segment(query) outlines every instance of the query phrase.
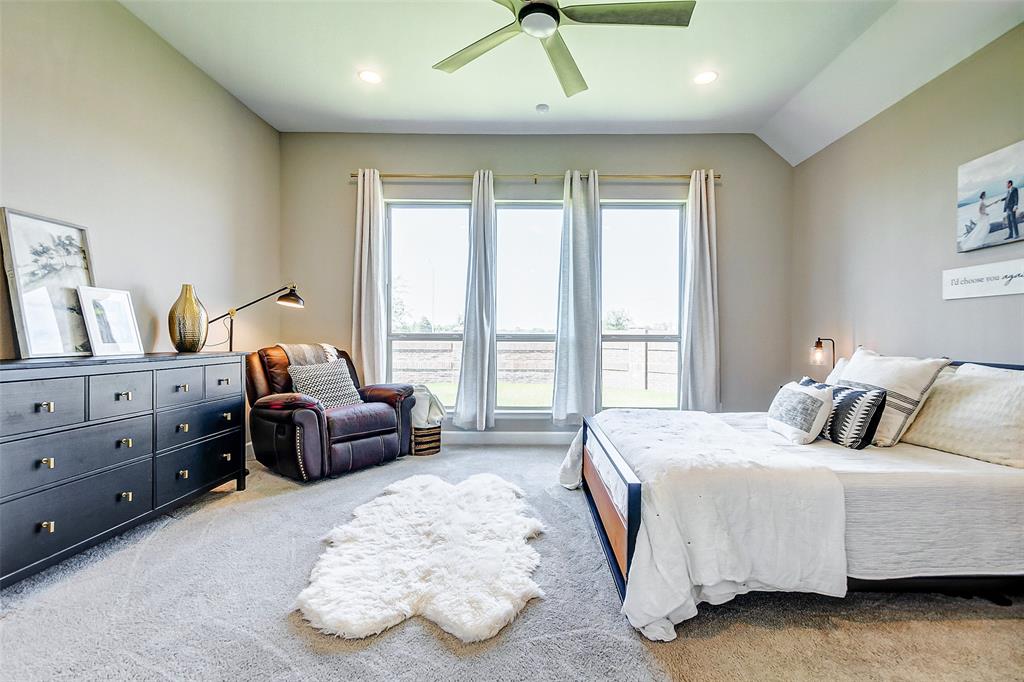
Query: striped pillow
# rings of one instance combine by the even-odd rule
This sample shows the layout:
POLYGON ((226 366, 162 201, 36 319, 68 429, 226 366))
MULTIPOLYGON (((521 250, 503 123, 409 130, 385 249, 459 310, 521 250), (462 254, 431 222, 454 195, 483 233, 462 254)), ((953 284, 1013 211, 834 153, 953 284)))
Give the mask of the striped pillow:
POLYGON ((938 375, 949 363, 949 358, 923 358, 883 356, 869 350, 861 348, 854 353, 839 379, 839 385, 862 390, 886 390, 886 403, 873 440, 874 445, 884 447, 895 445, 912 423, 931 390, 938 375))
MULTIPOLYGON (((829 385, 833 393, 833 407, 822 429, 821 436, 841 446, 857 450, 865 448, 873 440, 886 404, 886 390, 861 390, 843 386, 829 385)), ((807 376, 800 381, 800 385, 821 387, 827 384, 818 384, 807 376)))

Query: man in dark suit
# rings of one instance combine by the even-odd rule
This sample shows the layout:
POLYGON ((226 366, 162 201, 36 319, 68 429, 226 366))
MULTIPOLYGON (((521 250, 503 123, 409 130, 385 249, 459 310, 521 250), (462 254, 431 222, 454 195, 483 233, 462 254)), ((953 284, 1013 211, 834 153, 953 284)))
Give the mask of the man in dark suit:
POLYGON ((1007 197, 1003 200, 1004 206, 1004 210, 1009 230, 1009 236, 1004 240, 1019 239, 1019 228, 1017 220, 1016 212, 1018 204, 1018 190, 1014 185, 1013 180, 1007 180, 1007 197))

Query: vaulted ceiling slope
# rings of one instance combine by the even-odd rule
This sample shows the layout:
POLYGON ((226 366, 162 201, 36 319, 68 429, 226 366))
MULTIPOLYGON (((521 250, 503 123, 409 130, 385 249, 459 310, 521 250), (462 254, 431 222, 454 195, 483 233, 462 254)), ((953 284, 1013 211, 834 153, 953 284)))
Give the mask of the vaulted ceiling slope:
MULTIPOLYGON (((375 0, 240 2, 122 0, 122 5, 279 131, 333 132, 528 133, 674 133, 755 132, 793 165, 798 163, 1024 20, 1022 0, 795 0, 698 0, 689 28, 625 26, 563 26, 560 30, 590 88, 566 99, 537 40, 521 34, 451 74, 430 68, 433 64, 512 20, 508 8, 492 0, 386 1, 375 0), (721 75, 712 85, 696 86, 692 77, 710 69, 721 75), (359 80, 357 71, 374 70, 383 78, 376 86, 359 80), (546 114, 535 109, 541 102, 550 105, 546 114)), ((610 0, 564 0, 563 5, 604 3, 610 0)))

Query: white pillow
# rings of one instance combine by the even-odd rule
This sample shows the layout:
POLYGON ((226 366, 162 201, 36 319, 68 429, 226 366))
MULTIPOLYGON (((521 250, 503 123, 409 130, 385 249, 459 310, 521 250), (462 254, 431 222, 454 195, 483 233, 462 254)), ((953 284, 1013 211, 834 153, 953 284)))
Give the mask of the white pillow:
POLYGON ((868 390, 886 390, 886 405, 875 434, 874 445, 884 447, 895 445, 913 421, 928 395, 939 373, 949 364, 950 360, 945 358, 922 359, 909 357, 883 356, 869 350, 861 348, 854 353, 838 381, 839 385, 868 390))
POLYGON ((840 357, 837 361, 834 367, 828 375, 824 383, 833 385, 837 385, 840 378, 841 378, 842 374, 849 362, 849 359, 845 357, 840 357))
POLYGON ((1004 368, 993 367, 971 363, 966 363, 957 367, 957 373, 961 376, 970 376, 1011 379, 1019 381, 1024 381, 1024 371, 1004 368))
POLYGON ((1020 409, 1024 401, 1024 382, 1012 377, 975 376, 958 372, 951 375, 941 375, 915 421, 903 437, 903 441, 917 445, 1007 466, 1024 468, 1024 412, 1020 409))
POLYGON ((832 388, 821 384, 803 386, 796 382, 791 382, 780 388, 767 413, 767 428, 784 436, 792 442, 799 444, 807 444, 813 442, 819 435, 832 409, 832 388))

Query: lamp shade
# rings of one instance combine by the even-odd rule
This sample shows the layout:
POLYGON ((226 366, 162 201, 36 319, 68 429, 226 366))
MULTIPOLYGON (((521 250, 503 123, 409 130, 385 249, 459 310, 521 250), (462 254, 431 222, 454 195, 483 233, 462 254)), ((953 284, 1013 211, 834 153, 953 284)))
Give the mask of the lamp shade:
POLYGON ((822 340, 819 338, 814 344, 811 350, 810 359, 810 363, 817 366, 826 365, 824 348, 822 340))
POLYGON ((304 301, 299 295, 294 287, 293 287, 277 298, 276 302, 281 305, 294 308, 304 308, 304 301))

